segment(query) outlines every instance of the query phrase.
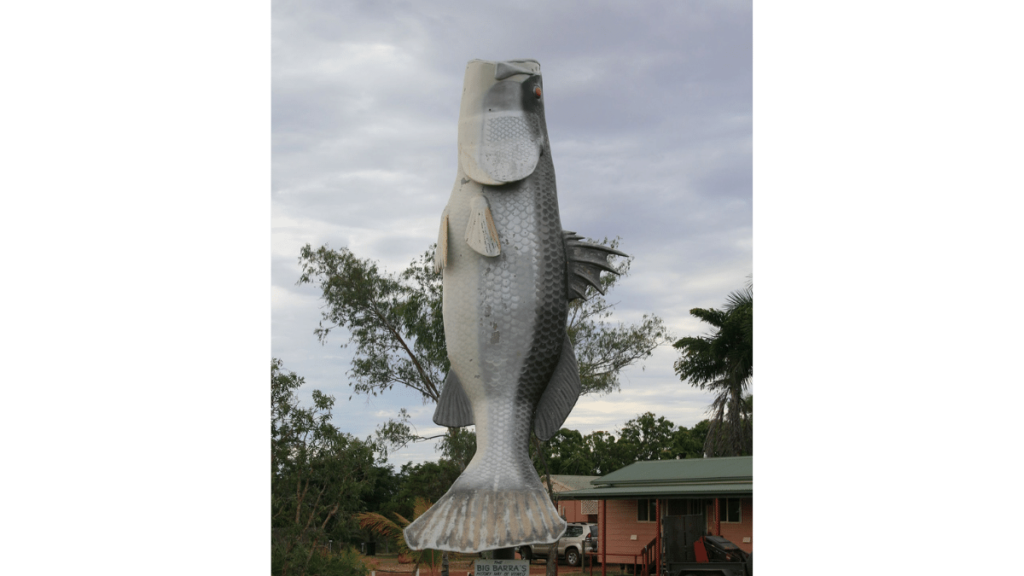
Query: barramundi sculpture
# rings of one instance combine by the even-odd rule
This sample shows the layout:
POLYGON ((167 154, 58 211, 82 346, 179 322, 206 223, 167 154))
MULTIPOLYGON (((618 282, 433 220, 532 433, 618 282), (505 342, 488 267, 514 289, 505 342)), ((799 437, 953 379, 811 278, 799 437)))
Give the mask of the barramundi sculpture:
POLYGON ((569 301, 585 296, 588 284, 600 290, 600 271, 613 271, 607 257, 621 252, 580 241, 582 237, 561 228, 553 167, 544 114, 544 95, 539 63, 533 60, 491 61, 473 60, 467 64, 458 130, 458 172, 451 196, 441 218, 435 265, 442 272, 443 314, 447 351, 451 365, 434 416, 434 423, 449 427, 476 426, 477 453, 444 497, 404 530, 406 543, 413 549, 431 548, 465 553, 556 541, 567 526, 552 504, 528 456, 530 429, 544 441, 560 429, 580 394, 579 368, 566 329, 569 301))

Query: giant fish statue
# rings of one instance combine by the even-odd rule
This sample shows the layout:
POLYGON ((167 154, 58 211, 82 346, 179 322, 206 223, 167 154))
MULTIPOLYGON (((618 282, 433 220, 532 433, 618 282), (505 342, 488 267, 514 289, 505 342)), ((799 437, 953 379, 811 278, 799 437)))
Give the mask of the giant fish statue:
POLYGON ((450 490, 403 532, 411 549, 429 548, 467 553, 557 541, 567 526, 553 506, 529 458, 528 447, 531 428, 544 441, 560 429, 580 394, 580 373, 566 329, 569 300, 583 298, 589 285, 601 290, 600 271, 612 271, 607 257, 622 252, 580 241, 581 237, 561 228, 553 167, 544 114, 544 96, 539 63, 533 60, 491 61, 473 60, 467 64, 458 130, 458 171, 451 196, 442 214, 434 267, 442 272, 444 325, 450 366, 433 419, 436 424, 449 427, 476 426, 477 452, 450 490))

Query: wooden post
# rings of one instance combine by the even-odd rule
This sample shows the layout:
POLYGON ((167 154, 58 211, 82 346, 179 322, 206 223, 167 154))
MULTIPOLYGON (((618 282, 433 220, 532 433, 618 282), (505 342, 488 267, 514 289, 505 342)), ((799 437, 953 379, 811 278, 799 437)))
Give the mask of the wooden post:
POLYGON ((660 576, 661 541, 662 531, 661 499, 656 499, 656 548, 654 556, 655 558, 655 576, 660 576))
POLYGON ((715 536, 721 536, 720 521, 720 499, 715 497, 714 503, 715 525, 715 536))
POLYGON ((602 557, 602 563, 601 576, 606 576, 607 556, 607 500, 601 500, 601 506, 599 519, 600 545, 602 557))

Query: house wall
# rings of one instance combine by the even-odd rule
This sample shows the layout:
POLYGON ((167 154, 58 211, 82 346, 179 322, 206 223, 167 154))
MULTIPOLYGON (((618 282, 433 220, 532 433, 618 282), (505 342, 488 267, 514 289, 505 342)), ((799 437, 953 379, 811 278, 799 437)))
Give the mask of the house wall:
MULTIPOLYGON (((607 500, 607 520, 602 514, 597 521, 602 534, 607 534, 607 563, 612 564, 633 564, 634 554, 639 555, 642 548, 657 536, 656 522, 637 522, 637 500, 607 500), (636 540, 630 539, 635 534, 636 540)), ((745 552, 752 553, 752 544, 753 508, 751 498, 743 498, 741 502, 741 521, 737 523, 720 522, 720 535, 734 543, 745 552), (744 542, 744 537, 751 540, 744 542)), ((709 504, 707 512, 709 534, 715 534, 714 507, 709 504)), ((576 502, 577 512, 580 505, 576 502)), ((666 506, 663 500, 660 505, 666 506)), ((661 514, 665 513, 664 507, 661 514)))
POLYGON ((740 523, 732 523, 720 522, 721 536, 732 542, 746 552, 752 553, 752 499, 741 499, 741 506, 740 523), (750 542, 743 542, 744 538, 750 539, 750 542))
MULTIPOLYGON (((639 555, 642 549, 656 537, 657 531, 656 522, 637 522, 637 500, 608 500, 606 504, 607 508, 607 515, 599 515, 599 532, 604 535, 608 564, 624 563, 633 564, 635 555, 639 555), (635 540, 630 537, 635 536, 635 540)), ((602 556, 599 550, 598 559, 602 556)))
POLYGON ((599 515, 586 515, 581 512, 583 501, 569 500, 563 500, 558 503, 559 514, 568 522, 596 523, 599 515))

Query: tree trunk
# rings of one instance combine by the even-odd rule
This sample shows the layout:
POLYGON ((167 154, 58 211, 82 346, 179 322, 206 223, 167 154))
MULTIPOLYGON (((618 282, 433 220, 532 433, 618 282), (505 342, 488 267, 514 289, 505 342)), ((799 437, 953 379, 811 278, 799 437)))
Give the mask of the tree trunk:
POLYGON ((546 562, 546 569, 545 576, 557 576, 558 572, 558 544, 557 541, 551 545, 548 552, 546 562))

